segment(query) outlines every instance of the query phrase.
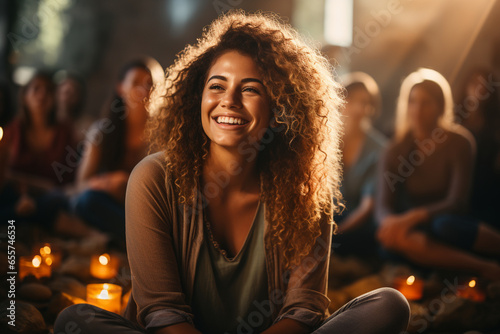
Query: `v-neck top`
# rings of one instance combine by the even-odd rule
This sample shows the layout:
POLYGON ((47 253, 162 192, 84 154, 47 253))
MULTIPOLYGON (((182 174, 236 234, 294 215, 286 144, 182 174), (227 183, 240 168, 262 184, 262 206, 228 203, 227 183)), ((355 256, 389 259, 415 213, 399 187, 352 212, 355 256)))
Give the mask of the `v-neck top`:
POLYGON ((216 248, 210 238, 210 233, 205 226, 203 239, 197 263, 194 285, 192 306, 193 310, 195 327, 203 333, 239 333, 242 329, 250 326, 254 333, 262 332, 272 324, 271 312, 268 303, 268 285, 265 260, 264 235, 264 205, 259 202, 253 222, 242 248, 235 257, 228 259, 216 248), (260 321, 254 321, 256 317, 260 321))

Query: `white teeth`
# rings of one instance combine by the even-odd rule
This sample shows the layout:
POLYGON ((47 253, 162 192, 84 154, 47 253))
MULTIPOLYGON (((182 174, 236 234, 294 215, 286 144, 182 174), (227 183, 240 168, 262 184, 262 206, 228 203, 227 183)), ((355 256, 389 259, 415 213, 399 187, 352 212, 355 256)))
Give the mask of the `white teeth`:
POLYGON ((224 116, 220 116, 216 118, 217 123, 232 124, 243 124, 248 122, 240 118, 230 117, 224 116))

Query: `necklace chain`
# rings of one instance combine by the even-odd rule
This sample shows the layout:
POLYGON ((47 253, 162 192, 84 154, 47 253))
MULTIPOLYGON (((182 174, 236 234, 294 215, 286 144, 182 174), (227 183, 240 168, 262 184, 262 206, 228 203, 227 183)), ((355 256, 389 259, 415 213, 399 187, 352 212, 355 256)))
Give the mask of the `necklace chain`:
POLYGON ((207 218, 205 212, 203 212, 203 218, 208 234, 209 238, 211 241, 215 249, 227 260, 231 260, 227 255, 227 251, 221 248, 218 242, 214 238, 210 223, 207 218))

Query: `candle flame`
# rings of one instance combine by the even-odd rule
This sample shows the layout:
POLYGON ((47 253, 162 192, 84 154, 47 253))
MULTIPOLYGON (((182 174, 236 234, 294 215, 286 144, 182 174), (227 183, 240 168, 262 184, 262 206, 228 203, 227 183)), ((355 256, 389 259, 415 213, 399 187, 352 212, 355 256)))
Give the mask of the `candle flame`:
POLYGON ((37 268, 40 266, 41 262, 41 257, 38 255, 37 255, 33 258, 32 262, 33 266, 37 268))
POLYGON ((4 128, 0 127, 0 142, 2 140, 3 136, 3 129, 4 128))
POLYGON ((468 286, 472 288, 476 286, 476 282, 473 278, 469 283, 468 286))
POLYGON ((52 258, 48 257, 46 258, 45 259, 45 263, 49 266, 51 266, 53 262, 52 258))
POLYGON ((102 290, 101 290, 100 294, 96 297, 99 299, 110 299, 109 293, 107 289, 106 288, 102 290))
POLYGON ((108 264, 110 259, 109 255, 105 253, 106 254, 104 254, 100 256, 99 257, 99 261, 102 265, 106 265, 108 264))
POLYGON ((40 254, 43 255, 47 255, 51 254, 51 248, 49 246, 45 246, 40 249, 40 254))
POLYGON ((415 281, 415 276, 412 275, 408 277, 406 281, 407 285, 412 285, 415 281))

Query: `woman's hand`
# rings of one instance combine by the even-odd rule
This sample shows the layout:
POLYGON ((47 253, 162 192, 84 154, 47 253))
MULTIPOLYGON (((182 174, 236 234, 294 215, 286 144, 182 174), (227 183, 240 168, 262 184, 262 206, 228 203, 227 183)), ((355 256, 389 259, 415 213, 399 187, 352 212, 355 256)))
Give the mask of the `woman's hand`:
POLYGON ((106 192, 118 201, 123 203, 125 196, 125 192, 129 174, 123 171, 116 171, 103 174, 93 177, 88 181, 88 185, 89 189, 106 192))
POLYGON ((408 211, 402 214, 395 214, 386 216, 383 220, 377 232, 377 237, 384 247, 397 250, 400 245, 404 244, 406 238, 409 231, 415 226, 426 221, 428 218, 427 210, 423 208, 416 208, 408 211))

